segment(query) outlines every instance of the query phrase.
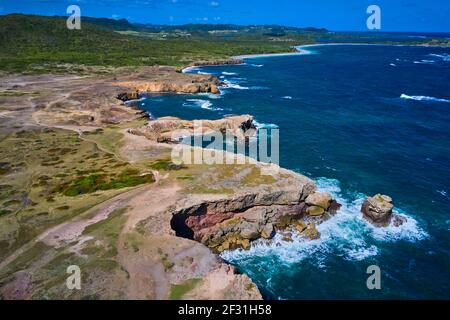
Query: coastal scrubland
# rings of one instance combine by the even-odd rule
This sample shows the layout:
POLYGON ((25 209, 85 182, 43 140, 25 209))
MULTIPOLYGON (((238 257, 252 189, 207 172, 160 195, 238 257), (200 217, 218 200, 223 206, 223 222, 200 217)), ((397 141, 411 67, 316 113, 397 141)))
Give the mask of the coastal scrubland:
POLYGON ((97 73, 101 74, 111 72, 111 67, 165 65, 180 68, 198 61, 212 61, 226 59, 236 55, 291 52, 294 46, 315 43, 323 41, 330 42, 351 41, 356 42, 448 45, 448 39, 433 38, 425 39, 414 38, 386 40, 381 34, 330 32, 326 29, 285 27, 273 25, 253 26, 219 25, 201 25, 163 26, 132 24, 125 20, 83 17, 81 30, 69 30, 66 26, 66 17, 51 17, 16 14, 0 16, 0 60, 0 71, 11 73, 44 73, 53 72, 79 74, 97 73))

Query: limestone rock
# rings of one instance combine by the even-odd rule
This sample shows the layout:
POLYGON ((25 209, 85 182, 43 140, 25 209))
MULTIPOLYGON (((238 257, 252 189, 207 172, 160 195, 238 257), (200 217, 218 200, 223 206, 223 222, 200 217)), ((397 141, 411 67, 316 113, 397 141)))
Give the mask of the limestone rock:
POLYGON ((162 117, 158 119, 150 121, 145 125, 137 128, 130 129, 130 133, 141 136, 145 136, 148 140, 167 143, 181 143, 183 136, 191 136, 195 134, 201 133, 205 135, 219 132, 223 134, 227 133, 231 134, 241 140, 245 139, 252 136, 256 133, 256 128, 253 122, 253 117, 249 115, 237 115, 235 116, 228 116, 222 119, 214 120, 184 120, 174 117, 162 117))
POLYGON ((258 231, 258 228, 256 224, 248 224, 248 226, 244 227, 244 228, 240 233, 241 237, 245 239, 254 240, 258 238, 259 238, 260 234, 258 231))
POLYGON ((308 215, 313 216, 319 216, 324 214, 325 213, 325 209, 321 207, 317 206, 309 206, 306 211, 308 215))
POLYGON ((305 201, 307 205, 311 206, 315 206, 325 209, 323 210, 327 210, 330 206, 332 199, 331 195, 328 193, 324 193, 316 192, 311 194, 307 197, 305 201))
POLYGON ((312 223, 310 223, 306 229, 305 231, 304 229, 303 235, 311 240, 319 239, 320 237, 320 232, 317 230, 316 225, 313 221, 312 223))
POLYGON ((393 207, 392 200, 389 196, 378 194, 372 197, 368 197, 364 202, 362 206, 361 210, 365 218, 374 224, 378 226, 387 226, 391 220, 393 207))
POLYGON ((303 220, 299 220, 295 222, 295 226, 296 230, 300 233, 302 233, 307 227, 306 223, 303 220))
POLYGON ((270 223, 265 225, 261 233, 261 237, 267 239, 273 238, 272 237, 274 230, 273 225, 270 223))
POLYGON ((248 239, 244 239, 241 244, 243 249, 245 250, 249 250, 250 248, 250 241, 248 239))

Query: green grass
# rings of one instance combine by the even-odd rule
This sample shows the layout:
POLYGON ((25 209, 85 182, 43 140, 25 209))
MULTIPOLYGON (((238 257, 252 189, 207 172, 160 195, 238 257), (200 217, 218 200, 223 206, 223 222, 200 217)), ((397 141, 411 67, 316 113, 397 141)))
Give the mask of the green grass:
POLYGON ((140 175, 139 169, 126 169, 116 176, 110 176, 106 174, 93 174, 76 178, 70 184, 61 186, 59 192, 66 196, 73 197, 83 194, 92 193, 101 190, 119 189, 136 186, 147 183, 151 183, 155 181, 152 173, 140 175))
POLYGON ((182 300, 184 295, 195 288, 195 287, 201 283, 202 279, 196 278, 192 279, 190 279, 181 284, 177 285, 172 285, 171 288, 169 299, 172 300, 182 300))
POLYGON ((169 39, 159 40, 152 38, 118 33, 88 22, 83 22, 81 30, 67 30, 65 17, 50 17, 23 15, 0 16, 0 57, 1 61, 0 70, 8 72, 29 72, 36 73, 59 72, 83 72, 83 67, 78 70, 62 65, 65 64, 95 66, 130 66, 167 65, 179 67, 185 66, 193 62, 228 58, 232 55, 291 51, 291 46, 297 43, 285 42, 273 42, 260 35, 249 35, 243 38, 238 37, 229 39, 210 37, 208 33, 194 36, 188 39, 173 37, 169 39))
POLYGON ((170 159, 160 159, 153 162, 148 166, 151 168, 157 170, 162 170, 166 171, 175 170, 180 170, 184 168, 186 168, 185 167, 181 165, 177 165, 173 163, 170 159))

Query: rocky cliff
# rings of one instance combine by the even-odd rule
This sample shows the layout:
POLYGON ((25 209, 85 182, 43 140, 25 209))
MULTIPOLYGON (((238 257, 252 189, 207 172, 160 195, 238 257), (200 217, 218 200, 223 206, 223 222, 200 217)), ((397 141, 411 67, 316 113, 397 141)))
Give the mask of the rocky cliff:
POLYGON ((255 135, 256 129, 253 123, 253 117, 249 115, 240 115, 238 116, 230 116, 217 120, 194 120, 190 121, 181 119, 174 117, 164 117, 154 120, 149 121, 146 125, 136 128, 130 129, 129 132, 135 135, 144 136, 148 139, 156 142, 169 143, 179 143, 181 138, 186 135, 192 135, 195 133, 200 133, 206 135, 209 133, 218 132, 224 133, 227 132, 233 135, 239 139, 243 139, 255 135))
POLYGON ((304 176, 287 175, 284 170, 279 176, 281 180, 270 188, 257 187, 250 190, 244 190, 230 196, 207 201, 194 197, 187 197, 169 210, 172 215, 171 226, 178 236, 184 237, 198 241, 217 252, 239 248, 249 249, 251 242, 260 238, 271 239, 277 231, 282 232, 296 232, 308 239, 315 239, 321 237, 315 226, 336 213, 340 206, 326 193, 317 193, 315 183, 304 176))

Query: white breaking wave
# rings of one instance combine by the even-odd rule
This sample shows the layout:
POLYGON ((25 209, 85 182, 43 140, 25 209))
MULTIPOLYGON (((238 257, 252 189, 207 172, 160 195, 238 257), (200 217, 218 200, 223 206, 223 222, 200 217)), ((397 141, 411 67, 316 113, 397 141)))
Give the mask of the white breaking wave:
POLYGON ((227 88, 233 89, 244 90, 248 90, 251 88, 243 86, 242 86, 238 84, 231 82, 228 80, 224 80, 224 82, 227 86, 223 89, 229 89, 227 88))
POLYGON ((231 72, 222 72, 223 75, 228 75, 229 76, 233 75, 237 75, 237 73, 231 72))
POLYGON ((292 96, 284 96, 281 98, 291 100, 293 99, 292 96))
POLYGON ((262 67, 265 65, 261 64, 249 64, 250 66, 257 67, 262 67))
POLYGON ((414 64, 431 64, 435 62, 434 60, 423 60, 419 61, 413 61, 414 64))
POLYGON ((201 96, 205 96, 209 98, 207 99, 219 99, 223 96, 220 94, 204 93, 198 93, 194 95, 201 96))
POLYGON ((199 107, 203 109, 204 109, 215 111, 219 111, 223 109, 219 108, 216 108, 212 107, 213 105, 210 101, 206 100, 198 99, 187 99, 185 103, 183 103, 183 106, 192 107, 192 106, 199 107))
POLYGON ((206 75, 212 75, 212 73, 205 72, 201 71, 198 71, 197 74, 206 75))
POLYGON ((445 61, 450 61, 450 54, 445 54, 446 53, 442 54, 428 54, 431 56, 440 58, 445 61))
POLYGON ((261 86, 253 86, 248 89, 255 90, 267 90, 271 89, 269 87, 261 86))
POLYGON ((257 129, 275 129, 280 128, 275 124, 260 123, 256 120, 253 120, 253 123, 257 129))
MULTIPOLYGON (((139 102, 146 100, 146 97, 142 97, 142 98, 130 100, 125 101, 124 103, 125 105, 129 105, 134 103, 139 102)), ((140 104, 143 105, 145 104, 140 104)))
POLYGON ((396 64, 392 63, 390 63, 390 66, 396 67, 396 64))
POLYGON ((255 257, 268 258, 287 265, 300 262, 306 259, 320 268, 326 268, 326 257, 330 255, 339 256, 346 260, 353 261, 360 261, 379 254, 377 242, 407 241, 414 242, 422 240, 428 237, 427 233, 419 227, 416 220, 397 211, 395 213, 404 215, 409 220, 400 227, 389 226, 385 228, 377 228, 364 219, 360 210, 361 206, 366 196, 357 192, 347 196, 343 195, 338 181, 334 179, 321 178, 317 180, 318 191, 331 193, 342 206, 336 215, 316 226, 321 235, 320 239, 309 241, 300 237, 295 233, 291 234, 293 242, 282 241, 282 235, 278 234, 269 242, 265 240, 255 241, 249 251, 241 250, 227 251, 221 254, 224 259, 233 263, 245 262, 255 257))
POLYGON ((420 101, 428 101, 441 102, 445 102, 449 103, 450 101, 450 100, 437 98, 428 96, 410 96, 405 94, 401 94, 400 98, 404 99, 420 101))

